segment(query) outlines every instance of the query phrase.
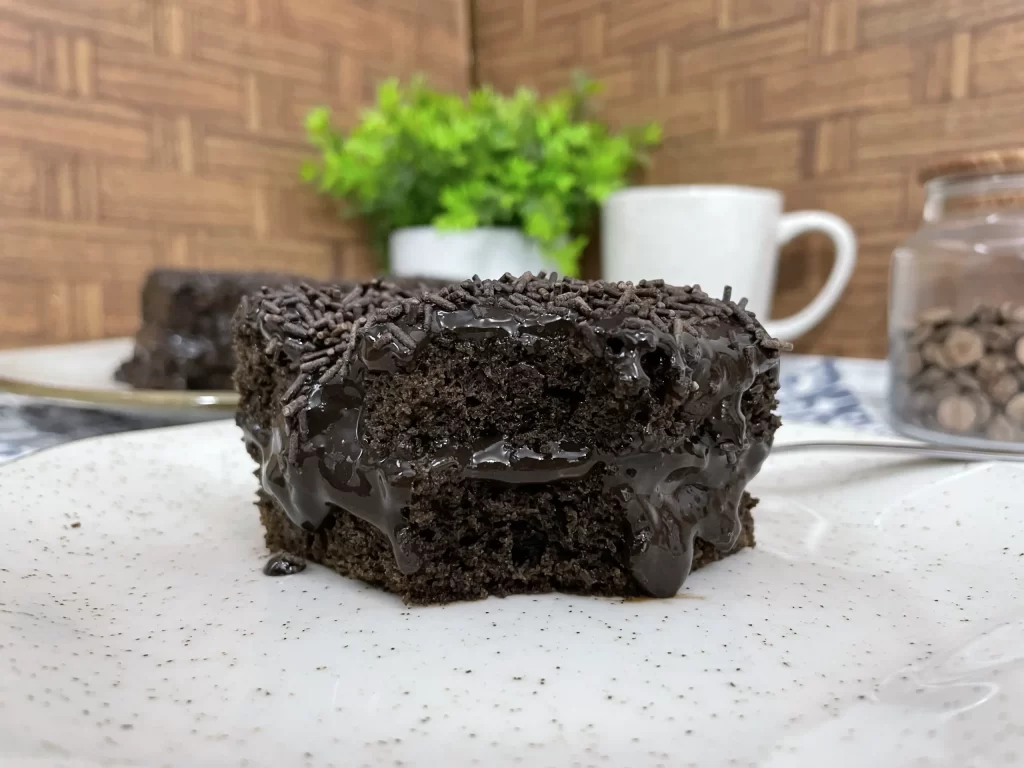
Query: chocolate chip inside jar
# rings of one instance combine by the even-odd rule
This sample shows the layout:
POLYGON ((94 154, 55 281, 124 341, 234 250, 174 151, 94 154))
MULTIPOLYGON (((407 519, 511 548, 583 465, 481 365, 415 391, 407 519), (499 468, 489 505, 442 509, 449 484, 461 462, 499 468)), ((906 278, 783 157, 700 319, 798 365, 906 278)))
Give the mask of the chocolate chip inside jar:
POLYGON ((744 489, 769 452, 778 419, 773 415, 780 349, 742 304, 710 298, 697 288, 674 288, 658 282, 611 284, 528 275, 421 290, 375 281, 347 291, 326 287, 267 292, 241 308, 235 328, 241 406, 238 419, 262 480, 259 504, 268 545, 398 593, 411 603, 440 602, 522 592, 566 591, 601 594, 671 596, 690 571, 753 543, 752 501, 744 489))
POLYGON ((892 339, 892 408, 896 423, 958 438, 973 438, 1004 443, 1024 443, 1024 304, 1005 303, 998 305, 980 305, 970 312, 958 314, 948 307, 935 307, 918 314, 914 327, 895 334, 892 339))

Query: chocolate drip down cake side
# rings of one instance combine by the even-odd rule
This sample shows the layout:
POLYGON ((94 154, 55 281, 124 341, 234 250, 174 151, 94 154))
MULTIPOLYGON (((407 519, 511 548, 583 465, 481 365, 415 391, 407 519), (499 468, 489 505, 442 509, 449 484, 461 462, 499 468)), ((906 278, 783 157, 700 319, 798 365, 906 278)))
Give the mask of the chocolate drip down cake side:
POLYGON ((236 319, 237 385, 242 398, 238 418, 262 483, 258 503, 269 549, 293 553, 421 603, 547 591, 667 597, 675 594, 690 571, 753 543, 752 499, 743 490, 769 453, 778 420, 774 413, 781 347, 739 303, 711 298, 696 288, 671 288, 660 281, 612 284, 526 275, 493 281, 474 279, 425 294, 378 280, 349 289, 325 287, 270 290, 243 302, 236 319))

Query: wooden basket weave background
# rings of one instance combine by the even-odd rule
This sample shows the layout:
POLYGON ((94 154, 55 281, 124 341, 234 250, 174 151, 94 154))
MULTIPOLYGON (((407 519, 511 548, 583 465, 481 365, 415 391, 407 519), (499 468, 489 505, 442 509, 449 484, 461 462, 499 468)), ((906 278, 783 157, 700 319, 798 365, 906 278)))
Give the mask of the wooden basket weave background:
MULTIPOLYGON (((436 85, 462 89, 475 82, 557 89, 577 67, 607 82, 603 113, 615 124, 660 119, 668 138, 646 180, 654 183, 723 182, 776 186, 786 191, 788 208, 823 207, 850 219, 861 238, 861 263, 841 306, 798 346, 805 351, 872 356, 884 355, 888 259, 893 247, 917 226, 923 196, 914 171, 937 156, 1024 144, 1024 6, 1014 0, 472 0, 329 0, 0 0, 0 345, 19 345, 128 334, 135 329, 139 280, 155 264, 297 270, 320 276, 369 274, 374 268, 358 228, 342 223, 295 179, 304 150, 300 121, 309 107, 324 102, 351 121, 383 75, 425 72, 436 85)), ((776 315, 799 308, 820 285, 830 264, 826 246, 812 236, 787 249, 775 304, 776 315)))

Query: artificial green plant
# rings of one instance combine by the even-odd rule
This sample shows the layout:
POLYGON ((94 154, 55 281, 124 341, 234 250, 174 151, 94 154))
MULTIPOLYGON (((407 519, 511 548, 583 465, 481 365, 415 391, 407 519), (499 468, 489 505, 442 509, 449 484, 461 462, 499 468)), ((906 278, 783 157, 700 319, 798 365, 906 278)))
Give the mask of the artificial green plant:
POLYGON ((593 117, 592 98, 600 91, 598 83, 579 76, 572 87, 545 99, 525 87, 507 97, 486 86, 464 96, 437 91, 418 78, 404 85, 391 78, 378 87, 376 103, 346 135, 334 128, 327 108, 313 109, 305 124, 310 140, 319 151, 319 158, 303 164, 302 177, 368 223, 379 253, 386 254, 387 237, 397 228, 432 225, 449 230, 505 226, 518 228, 536 241, 564 275, 578 275, 579 259, 598 206, 609 194, 625 185, 632 168, 647 161, 646 150, 660 141, 661 129, 656 123, 617 133, 593 117))

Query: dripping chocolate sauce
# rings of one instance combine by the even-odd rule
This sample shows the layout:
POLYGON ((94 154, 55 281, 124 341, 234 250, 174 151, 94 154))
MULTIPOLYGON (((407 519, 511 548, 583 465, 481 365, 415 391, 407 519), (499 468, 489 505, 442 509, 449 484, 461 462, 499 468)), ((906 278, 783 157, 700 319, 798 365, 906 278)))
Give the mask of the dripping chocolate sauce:
POLYGON ((300 557, 285 552, 281 552, 273 555, 268 559, 263 568, 263 573, 268 576, 282 576, 291 575, 302 572, 306 569, 306 561, 300 557))
POLYGON ((390 541, 400 571, 409 575, 421 566, 401 512, 411 499, 413 478, 452 465, 466 478, 514 484, 555 482, 580 478, 594 471, 603 471, 605 488, 623 502, 634 537, 630 567, 640 586, 656 597, 674 596, 690 571, 696 535, 723 551, 733 548, 740 534, 739 507, 743 490, 769 453, 770 439, 753 440, 747 432, 740 399, 758 376, 779 364, 754 343, 732 345, 726 337, 682 335, 681 340, 653 328, 627 328, 621 317, 581 323, 566 317, 479 307, 475 310, 436 311, 428 329, 403 327, 416 346, 411 350, 392 342, 379 344, 375 327, 364 334, 346 379, 311 388, 293 460, 288 460, 292 425, 279 414, 272 425, 242 425, 261 455, 261 482, 295 524, 311 532, 318 530, 336 507, 375 525, 390 541), (698 422, 708 422, 702 437, 672 445, 635 443, 629 450, 602 454, 596 447, 562 443, 556 450, 543 453, 502 440, 448 446, 427 457, 411 460, 372 456, 364 441, 364 397, 369 372, 396 372, 416 356, 430 335, 446 332, 479 339, 508 335, 528 345, 543 337, 580 333, 590 352, 608 359, 621 380, 642 390, 652 384, 641 365, 642 355, 658 349, 667 356, 676 374, 672 385, 688 399, 684 410, 698 422))

